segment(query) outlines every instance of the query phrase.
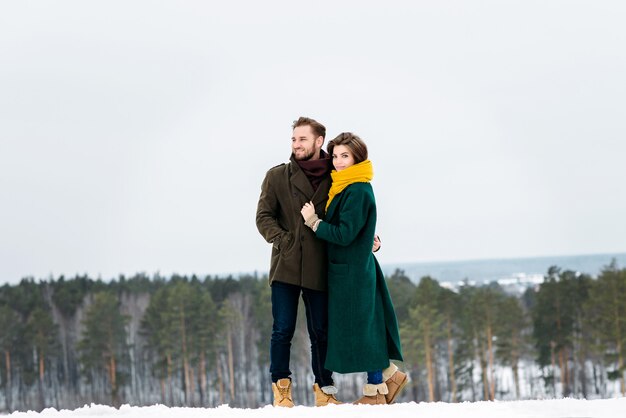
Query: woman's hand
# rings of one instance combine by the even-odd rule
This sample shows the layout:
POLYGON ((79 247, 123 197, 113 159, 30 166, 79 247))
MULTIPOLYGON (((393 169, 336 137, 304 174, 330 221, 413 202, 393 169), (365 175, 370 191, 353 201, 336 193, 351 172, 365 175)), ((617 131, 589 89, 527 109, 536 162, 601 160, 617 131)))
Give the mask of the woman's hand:
POLYGON ((309 220, 314 214, 315 216, 315 208, 312 202, 308 202, 306 203, 305 203, 301 210, 301 214, 304 220, 305 221, 309 220))
POLYGON ((315 208, 312 202, 308 202, 303 206, 301 210, 301 214, 303 217, 305 225, 312 229, 315 233, 318 225, 321 221, 318 217, 315 211, 315 208))

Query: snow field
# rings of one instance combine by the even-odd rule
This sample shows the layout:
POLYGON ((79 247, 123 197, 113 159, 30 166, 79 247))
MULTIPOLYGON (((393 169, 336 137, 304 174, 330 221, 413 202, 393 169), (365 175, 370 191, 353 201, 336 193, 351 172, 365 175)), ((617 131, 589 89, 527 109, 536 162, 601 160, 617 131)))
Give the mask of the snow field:
POLYGON ((94 404, 73 410, 56 410, 52 408, 46 409, 39 413, 33 411, 11 413, 10 418, 92 418, 96 417, 127 418, 222 418, 316 418, 324 417, 353 418, 362 418, 388 416, 395 418, 512 418, 622 418, 626 416, 626 398, 614 398, 615 399, 591 400, 565 399, 520 401, 468 402, 455 404, 442 402, 434 403, 398 403, 393 405, 377 406, 355 405, 348 404, 340 405, 331 405, 321 408, 298 406, 290 409, 267 406, 256 409, 237 409, 225 405, 215 408, 172 408, 161 405, 145 407, 134 407, 125 404, 118 409, 108 406, 94 404))

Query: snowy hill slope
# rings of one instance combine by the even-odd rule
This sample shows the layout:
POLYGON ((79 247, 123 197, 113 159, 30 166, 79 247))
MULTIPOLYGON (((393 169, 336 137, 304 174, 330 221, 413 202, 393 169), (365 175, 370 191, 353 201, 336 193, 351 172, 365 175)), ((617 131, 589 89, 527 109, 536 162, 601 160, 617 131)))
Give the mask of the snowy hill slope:
POLYGON ((175 416, 179 418, 315 418, 323 417, 356 418, 378 417, 385 415, 397 418, 447 418, 451 417, 472 418, 581 418, 585 417, 602 418, 621 418, 626 416, 626 398, 603 400, 584 400, 566 399, 552 400, 479 402, 454 404, 444 403, 401 403, 385 406, 332 405, 322 408, 300 406, 290 409, 267 406, 259 409, 241 409, 231 408, 225 405, 217 408, 171 408, 160 405, 145 407, 132 407, 125 405, 118 409, 107 406, 96 405, 86 406, 73 411, 48 409, 41 412, 17 412, 10 415, 11 418, 91 418, 95 417, 126 418, 162 418, 175 416))

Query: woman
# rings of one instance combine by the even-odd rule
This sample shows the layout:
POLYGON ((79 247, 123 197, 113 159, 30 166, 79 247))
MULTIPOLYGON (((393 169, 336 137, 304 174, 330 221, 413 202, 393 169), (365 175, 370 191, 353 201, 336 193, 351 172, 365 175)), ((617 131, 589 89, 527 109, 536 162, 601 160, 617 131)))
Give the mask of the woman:
POLYGON ((328 281, 329 303, 328 348, 325 368, 341 373, 368 371, 368 380, 363 391, 364 396, 355 403, 381 404, 392 403, 408 379, 389 359, 403 360, 396 317, 380 266, 372 253, 372 243, 375 237, 376 215, 376 203, 370 182, 373 177, 372 163, 368 160, 367 147, 359 137, 351 133, 343 133, 331 141, 327 147, 335 169, 331 172, 332 183, 326 208, 326 215, 323 221, 319 219, 311 202, 304 205, 301 211, 305 224, 314 230, 317 237, 328 242, 328 281))

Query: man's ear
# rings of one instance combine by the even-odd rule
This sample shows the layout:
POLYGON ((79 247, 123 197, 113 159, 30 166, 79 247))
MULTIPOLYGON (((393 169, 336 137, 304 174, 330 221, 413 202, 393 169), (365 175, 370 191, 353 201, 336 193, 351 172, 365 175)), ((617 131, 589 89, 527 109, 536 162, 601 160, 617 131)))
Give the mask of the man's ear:
POLYGON ((318 136, 315 141, 316 145, 321 149, 322 146, 324 142, 324 137, 322 136, 318 136))

